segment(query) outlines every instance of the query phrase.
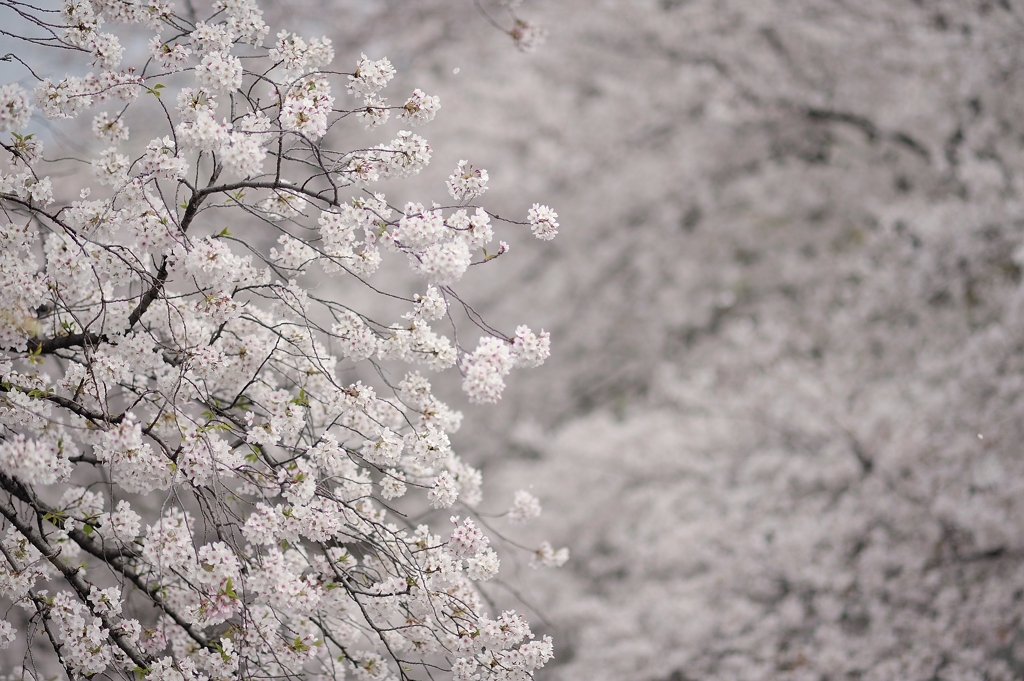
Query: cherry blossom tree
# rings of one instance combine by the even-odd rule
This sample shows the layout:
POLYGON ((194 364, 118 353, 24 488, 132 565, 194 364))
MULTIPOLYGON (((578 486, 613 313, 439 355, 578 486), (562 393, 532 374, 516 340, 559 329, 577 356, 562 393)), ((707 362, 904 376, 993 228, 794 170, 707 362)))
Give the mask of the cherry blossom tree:
MULTIPOLYGON (((9 679, 42 679, 62 667, 68 678, 142 678, 152 681, 282 678, 527 679, 554 654, 550 637, 536 638, 524 618, 512 610, 494 611, 480 585, 499 573, 499 522, 524 523, 540 514, 538 499, 521 490, 507 513, 483 515, 480 473, 452 451, 450 439, 463 417, 434 396, 424 372, 459 371, 469 402, 497 402, 512 368, 538 366, 549 356, 550 336, 521 325, 511 334, 489 327, 453 287, 467 271, 506 256, 506 243, 493 244, 495 228, 524 230, 545 241, 557 235, 558 215, 537 203, 520 222, 500 218, 476 202, 488 190, 488 171, 461 160, 449 178, 444 200, 392 205, 381 191, 386 182, 414 176, 429 163, 433 150, 423 137, 405 129, 381 136, 380 127, 415 127, 433 120, 441 101, 417 88, 402 102, 390 105, 382 94, 396 72, 388 58, 354 57, 338 71, 331 39, 272 31, 252 0, 219 0, 203 14, 189 2, 182 13, 165 1, 69 0, 56 9, 4 1, 7 62, 22 73, 0 88, 0 122, 6 166, 0 176, 0 289, 0 517, 1 644, 21 666, 9 679), (84 158, 56 158, 44 152, 44 138, 63 129, 80 138, 86 116, 101 150, 84 158), (412 293, 394 267, 404 263, 418 282, 412 293), (467 339, 467 325, 483 333, 477 344, 467 339), (69 74, 42 78, 61 62, 69 74)), ((525 50, 537 45, 543 33, 506 3, 478 9, 525 50)), ((543 543, 525 549, 535 566, 560 566, 568 554, 543 543)), ((96 144, 62 137, 85 151, 96 144)))

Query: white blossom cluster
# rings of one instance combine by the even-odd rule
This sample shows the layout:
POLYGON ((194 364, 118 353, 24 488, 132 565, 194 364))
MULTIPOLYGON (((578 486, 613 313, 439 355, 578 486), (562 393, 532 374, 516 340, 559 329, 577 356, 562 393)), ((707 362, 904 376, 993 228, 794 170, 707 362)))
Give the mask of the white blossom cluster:
MULTIPOLYGON (((421 136, 398 130, 386 144, 354 151, 336 151, 331 130, 350 113, 335 107, 332 41, 280 31, 272 47, 262 47, 270 29, 252 0, 218 1, 207 19, 184 18, 161 0, 65 0, 60 9, 60 40, 85 54, 96 73, 41 80, 31 94, 16 83, 0 86, 0 131, 13 133, 0 175, 0 452, 0 613, 0 644, 40 654, 32 636, 49 638, 53 664, 73 679, 130 674, 152 681, 220 681, 263 678, 391 680, 400 678, 527 679, 554 656, 550 637, 535 638, 524 618, 509 609, 493 616, 479 585, 500 574, 499 548, 485 533, 481 473, 452 450, 463 415, 440 402, 416 367, 437 371, 462 367, 473 401, 496 401, 511 368, 538 366, 549 354, 549 338, 521 326, 509 337, 489 328, 481 349, 469 353, 449 331, 451 288, 473 263, 485 263, 498 218, 470 202, 485 192, 488 173, 461 162, 449 185, 459 207, 411 202, 398 211, 368 185, 415 175, 430 162, 432 149, 421 136), (109 102, 87 125, 101 145, 86 162, 87 179, 66 159, 47 161, 30 127, 33 107, 57 125, 109 102), (426 282, 410 299, 366 283, 390 250, 426 282), (362 286, 405 302, 400 319, 385 319, 332 293, 362 286), (120 39, 101 30, 109 21, 148 40, 147 63, 123 67, 120 39), (447 538, 426 523, 435 508, 461 513, 447 538), (341 286, 326 293, 314 284, 325 273, 341 286)), ((388 60, 362 56, 342 87, 365 102, 359 117, 372 128, 387 123, 389 109, 379 94, 396 73, 388 60)), ((440 100, 416 89, 394 117, 412 126, 431 121, 440 100)), ((516 524, 537 518, 540 501, 520 494, 507 521, 516 524)))

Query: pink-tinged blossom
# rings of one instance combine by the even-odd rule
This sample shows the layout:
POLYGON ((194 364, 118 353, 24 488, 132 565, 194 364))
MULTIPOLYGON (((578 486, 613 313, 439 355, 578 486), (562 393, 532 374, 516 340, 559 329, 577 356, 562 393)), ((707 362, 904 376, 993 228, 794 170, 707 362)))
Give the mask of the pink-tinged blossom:
POLYGON ((509 345, 500 339, 492 337, 482 337, 473 353, 464 356, 461 366, 464 377, 462 386, 471 402, 480 403, 497 402, 505 386, 504 378, 511 370, 515 361, 509 345))
POLYGON ((400 131, 394 140, 382 150, 382 163, 379 173, 384 178, 393 178, 408 177, 416 174, 428 165, 430 160, 432 151, 424 138, 407 131, 400 131))
POLYGON ((398 112, 397 118, 414 126, 423 124, 432 121, 440 107, 440 100, 438 96, 427 95, 417 88, 398 112))
POLYGON ((414 294, 414 308, 412 312, 404 314, 403 318, 412 320, 431 321, 442 318, 447 312, 447 303, 438 289, 434 286, 428 284, 425 294, 414 294))
POLYGON ((61 591, 53 597, 50 612, 50 617, 54 624, 58 640, 63 644, 61 652, 65 663, 73 672, 86 675, 97 674, 104 671, 112 661, 111 650, 107 637, 109 632, 103 627, 100 618, 92 616, 88 609, 67 591, 61 591))
POLYGON ((122 602, 120 589, 116 587, 110 587, 102 590, 92 586, 89 596, 92 611, 100 615, 113 616, 119 615, 121 611, 122 602))
POLYGON ((404 447, 403 440, 396 434, 388 428, 378 428, 373 439, 364 440, 361 450, 361 454, 368 462, 381 466, 387 466, 397 464, 404 447))
POLYGON ((445 463, 452 454, 451 445, 448 437, 444 432, 428 424, 423 430, 410 432, 405 437, 406 446, 415 458, 417 463, 427 469, 435 468, 439 465, 445 463))
POLYGON ((195 580, 199 583, 211 587, 213 591, 219 591, 227 588, 230 581, 240 585, 240 563, 234 551, 224 542, 216 542, 200 547, 197 556, 200 568, 196 571, 195 580))
POLYGON ((471 251, 481 248, 493 240, 493 229, 490 222, 490 217, 483 208, 477 208, 472 215, 468 215, 464 209, 457 210, 446 219, 446 225, 455 232, 455 239, 463 241, 471 251))
POLYGON ((400 219, 397 229, 387 232, 387 240, 399 247, 419 251, 441 239, 447 232, 443 217, 439 210, 426 211, 422 204, 409 202, 404 209, 404 216, 400 219))
POLYGON ((201 289, 228 290, 235 286, 263 282, 265 276, 252 266, 252 255, 238 256, 234 255, 223 240, 208 237, 194 243, 184 256, 182 263, 184 271, 193 278, 201 289))
POLYGON ((214 53, 226 53, 230 51, 234 37, 229 25, 199 21, 190 36, 192 48, 203 55, 214 53))
POLYGON ((476 673, 480 663, 474 658, 466 658, 462 657, 455 660, 452 666, 453 681, 477 681, 481 677, 476 673))
POLYGON ((542 511, 539 501, 535 496, 524 490, 519 490, 515 492, 512 506, 508 513, 509 522, 513 524, 520 524, 528 522, 539 517, 542 511))
POLYGON ((93 492, 81 487, 72 486, 65 490, 58 505, 62 509, 72 517, 65 521, 64 529, 68 530, 72 528, 68 525, 78 526, 78 519, 82 519, 87 523, 95 520, 102 513, 104 506, 104 498, 102 492, 93 492))
POLYGON ((488 173, 485 169, 477 169, 466 160, 460 160, 455 170, 446 182, 450 195, 459 203, 470 201, 480 196, 487 191, 488 173))
POLYGON ((556 220, 558 215, 547 206, 535 203, 530 210, 528 214, 528 219, 533 233, 536 238, 546 241, 552 240, 557 234, 559 224, 556 220))
POLYGON ((479 470, 468 465, 457 456, 453 455, 446 465, 455 480, 461 502, 470 507, 478 506, 482 498, 482 475, 479 470))
POLYGON ((73 118, 93 104, 93 97, 88 93, 85 81, 80 78, 68 76, 55 84, 49 77, 38 83, 34 91, 37 105, 45 116, 50 119, 73 118))
POLYGON ((569 559, 569 551, 567 548, 553 549, 549 542, 543 541, 530 559, 530 566, 534 568, 544 567, 548 568, 555 567, 560 567, 569 559))
POLYGON ((235 130, 228 134, 227 138, 217 150, 218 155, 228 172, 241 177, 251 177, 261 174, 266 153, 259 136, 235 130))
POLYGON ((149 43, 150 53, 160 67, 168 73, 175 73, 185 69, 192 51, 188 46, 177 42, 163 42, 158 34, 152 38, 149 43))
POLYGON ((338 347, 340 355, 357 361, 369 358, 377 351, 377 336, 369 326, 357 315, 350 311, 346 310, 342 312, 340 320, 332 326, 331 333, 338 347))
POLYGON ((280 251, 275 247, 270 250, 270 259, 274 261, 278 267, 294 270, 304 273, 307 268, 319 257, 315 250, 302 240, 296 239, 283 233, 277 240, 281 247, 280 251))
POLYGON ((184 147, 208 152, 217 150, 229 142, 231 129, 231 125, 225 122, 217 122, 213 110, 205 109, 196 112, 194 116, 187 118, 177 125, 175 130, 178 142, 184 147))
POLYGON ((457 358, 457 351, 448 338, 433 332, 425 322, 414 320, 410 327, 404 328, 394 325, 388 330, 390 334, 377 342, 377 354, 380 359, 400 360, 409 363, 420 363, 436 371, 441 371, 454 365, 457 358))
POLYGON ((139 163, 139 170, 145 174, 151 174, 168 179, 175 180, 182 178, 188 171, 188 162, 176 153, 176 145, 173 139, 167 136, 151 141, 147 147, 145 155, 139 163))
POLYGON ((427 496, 433 507, 437 509, 449 508, 454 504, 458 497, 458 488, 455 480, 449 471, 442 471, 434 480, 433 485, 427 496))
POLYGON ((49 177, 44 177, 37 180, 29 180, 25 185, 28 192, 29 196, 34 203, 44 206, 48 205, 54 201, 52 187, 52 183, 49 177))
POLYGON ((516 367, 533 368, 539 366, 550 356, 550 334, 542 330, 539 335, 535 334, 524 324, 517 327, 512 349, 516 367))
POLYGON ((305 70, 307 46, 306 42, 299 36, 283 29, 277 35, 277 40, 274 48, 269 51, 268 58, 274 62, 280 62, 286 71, 300 74, 305 70))
POLYGON ((443 286, 453 284, 462 278, 472 261, 471 255, 468 245, 463 241, 449 241, 441 243, 432 243, 415 255, 416 262, 415 269, 432 283, 443 286))
POLYGON ((208 112, 212 115, 220 105, 209 90, 202 88, 198 89, 187 87, 181 89, 176 98, 176 110, 182 120, 192 120, 202 112, 208 112))
POLYGON ((142 78, 134 73, 134 69, 123 69, 119 71, 109 70, 101 71, 98 76, 91 73, 84 78, 84 86, 93 98, 90 102, 102 103, 111 100, 116 100, 128 104, 133 102, 143 90, 141 86, 143 82, 142 78))
POLYGON ((97 459, 110 464, 113 480, 127 491, 135 493, 147 493, 153 490, 167 489, 171 484, 174 472, 173 463, 161 453, 155 451, 149 443, 144 441, 141 430, 141 424, 129 417, 103 434, 96 446, 97 459))
POLYGON ((469 578, 475 581, 486 581, 492 578, 498 574, 500 566, 500 562, 496 552, 490 548, 486 548, 475 555, 466 559, 467 569, 467 574, 469 578))
POLYGON ((102 534, 125 544, 129 544, 138 536, 141 526, 141 517, 131 509, 129 502, 120 499, 114 511, 100 515, 98 521, 102 534))
POLYGON ((290 562, 278 548, 270 548, 263 559, 261 568, 251 573, 248 580, 250 588, 257 594, 261 594, 265 603, 286 614, 307 614, 313 612, 323 596, 323 590, 311 575, 304 579, 291 568, 290 562))
POLYGON ((431 394, 431 387, 429 381, 416 371, 407 374, 399 386, 402 401, 418 414, 420 422, 417 427, 433 426, 447 433, 456 433, 461 426, 462 416, 461 412, 452 411, 439 400, 431 394))
POLYGON ((94 175, 101 185, 116 186, 121 185, 127 181, 130 162, 128 158, 122 154, 117 153, 117 149, 112 147, 102 152, 100 156, 92 161, 92 167, 94 175))
POLYGON ((286 130, 295 132, 314 140, 323 136, 327 129, 327 119, 331 112, 334 101, 327 78, 310 76, 297 82, 287 95, 282 104, 279 118, 281 127, 286 130))
POLYGON ((0 131, 20 130, 26 126, 30 118, 32 109, 28 95, 16 82, 0 86, 0 131))
POLYGON ((447 543, 448 550, 455 558, 464 558, 478 554, 489 546, 490 541, 470 518, 466 518, 461 525, 458 524, 459 516, 453 516, 451 520, 456 526, 447 543))
POLYGON ((124 50, 116 36, 109 33, 99 33, 93 32, 82 47, 88 50, 93 57, 93 65, 105 70, 115 69, 120 65, 124 50))
POLYGON ((268 505, 260 503, 253 512, 249 514, 242 529, 243 535, 247 541, 254 545, 273 544, 277 542, 280 535, 280 523, 274 509, 268 505))
POLYGON ((316 491, 317 481, 315 466, 304 459, 298 459, 289 463, 278 471, 277 481, 281 488, 283 496, 290 502, 298 505, 305 504, 311 501, 316 491))
POLYGON ((167 573, 178 571, 186 576, 192 574, 198 565, 191 532, 192 517, 188 514, 172 506, 154 525, 148 527, 143 542, 142 554, 157 570, 167 573))
POLYGON ((53 484, 67 476, 70 471, 70 464, 59 449, 57 443, 46 439, 29 439, 20 434, 15 434, 0 442, 0 468, 5 474, 15 477, 28 484, 53 484))
POLYGON ((214 4, 214 9, 224 11, 228 20, 228 28, 232 34, 236 35, 242 40, 256 46, 262 45, 264 40, 269 33, 269 27, 263 19, 263 12, 258 7, 255 0, 218 0, 214 4))
POLYGON ((294 191, 282 190, 274 190, 269 197, 259 204, 260 210, 264 212, 267 219, 273 221, 279 221, 294 217, 302 213, 307 204, 307 200, 294 191))
POLYGON ((386 99, 372 95, 365 97, 362 108, 358 110, 356 116, 364 125, 365 129, 373 129, 382 125, 388 121, 390 116, 390 111, 387 107, 386 99))
POLYGON ((245 463, 242 455, 232 449, 227 441, 214 434, 189 433, 183 438, 177 464, 180 472, 195 485, 206 485, 212 483, 218 478, 229 478, 235 476, 235 469, 245 463))
POLYGON ((109 112, 102 112, 95 116, 92 123, 92 131, 95 137, 100 140, 109 144, 114 144, 128 139, 129 135, 128 127, 120 117, 111 119, 109 112))
POLYGON ((195 68, 196 79, 200 86, 207 88, 214 92, 233 91, 241 87, 243 76, 243 67, 241 61, 236 57, 227 53, 219 52, 209 52, 203 56, 200 62, 195 68))
POLYGON ((386 86, 395 74, 395 69, 387 58, 375 61, 369 60, 366 55, 362 54, 354 74, 348 76, 348 92, 358 97, 364 97, 375 94, 386 86))
POLYGON ((22 535, 10 527, 2 541, 6 553, 5 557, 9 556, 15 558, 15 565, 5 560, 0 562, 0 595, 14 602, 21 601, 38 580, 47 580, 52 578, 53 568, 42 558, 42 554, 22 535))
POLYGON ((380 481, 381 495, 384 499, 389 500, 402 497, 406 494, 407 488, 405 482, 407 477, 404 473, 393 468, 389 468, 384 473, 380 481))
POLYGON ((318 69, 322 69, 328 66, 333 62, 335 55, 331 40, 325 36, 318 38, 311 38, 308 42, 308 46, 305 53, 306 61, 306 67, 311 70, 318 69))

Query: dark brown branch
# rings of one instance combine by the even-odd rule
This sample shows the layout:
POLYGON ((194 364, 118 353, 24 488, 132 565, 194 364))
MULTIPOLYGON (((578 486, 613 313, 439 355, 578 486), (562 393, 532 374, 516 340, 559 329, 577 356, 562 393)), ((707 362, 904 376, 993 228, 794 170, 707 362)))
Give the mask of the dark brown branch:
MULTIPOLYGON (((148 668, 151 659, 129 640, 128 635, 105 615, 92 609, 89 599, 92 585, 87 582, 82 575, 83 571, 81 567, 71 565, 60 558, 60 549, 54 548, 39 531, 34 528, 32 523, 20 517, 15 506, 0 498, 0 513, 58 570, 77 593, 82 602, 89 607, 93 615, 99 617, 103 625, 108 631, 108 635, 121 650, 139 667, 148 668)), ((0 475, 0 481, 6 489, 8 483, 14 481, 4 475, 0 475)))
MULTIPOLYGON (((119 574, 122 575, 142 591, 194 640, 204 647, 208 647, 207 637, 192 625, 166 603, 159 593, 160 585, 150 585, 133 569, 126 564, 126 560, 139 556, 136 552, 128 547, 117 549, 106 549, 93 540, 81 530, 77 529, 68 533, 69 537, 88 553, 106 563, 119 574)), ((0 486, 18 499, 31 506, 39 518, 55 510, 37 498, 28 487, 8 476, 0 473, 0 486)), ((3 506, 4 502, 0 501, 0 514, 8 515, 3 506)), ((12 520, 10 521, 24 534, 20 526, 12 520)), ((35 532, 29 523, 28 530, 35 532)), ((26 533, 26 539, 33 540, 26 533)), ((11 505, 10 510, 17 514, 11 505)))
MULTIPOLYGON (((114 416, 92 411, 72 400, 58 395, 50 394, 40 395, 39 398, 58 405, 96 424, 108 424, 115 425, 121 423, 124 419, 125 413, 114 416)), ((33 392, 20 386, 13 385, 7 386, 0 384, 0 393, 9 392, 13 390, 22 392, 27 394, 33 392)))
MULTIPOLYGON (((76 347, 94 346, 109 340, 106 336, 93 333, 79 333, 45 339, 30 339, 28 343, 29 354, 51 354, 58 350, 76 347)), ((142 296, 139 302, 129 316, 129 329, 134 327, 157 298, 168 276, 167 261, 165 256, 150 288, 142 296)))

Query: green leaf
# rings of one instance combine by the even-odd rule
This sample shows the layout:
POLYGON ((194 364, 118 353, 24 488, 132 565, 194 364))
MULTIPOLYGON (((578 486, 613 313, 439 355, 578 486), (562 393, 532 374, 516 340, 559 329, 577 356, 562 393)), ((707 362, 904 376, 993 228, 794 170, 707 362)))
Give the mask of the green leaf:
POLYGON ((55 525, 63 525, 64 520, 66 519, 67 515, 64 511, 57 510, 52 512, 44 514, 43 520, 50 522, 55 525))
POLYGON ((43 344, 39 343, 30 351, 28 359, 30 364, 34 365, 42 361, 41 354, 42 356, 42 345, 43 344))

